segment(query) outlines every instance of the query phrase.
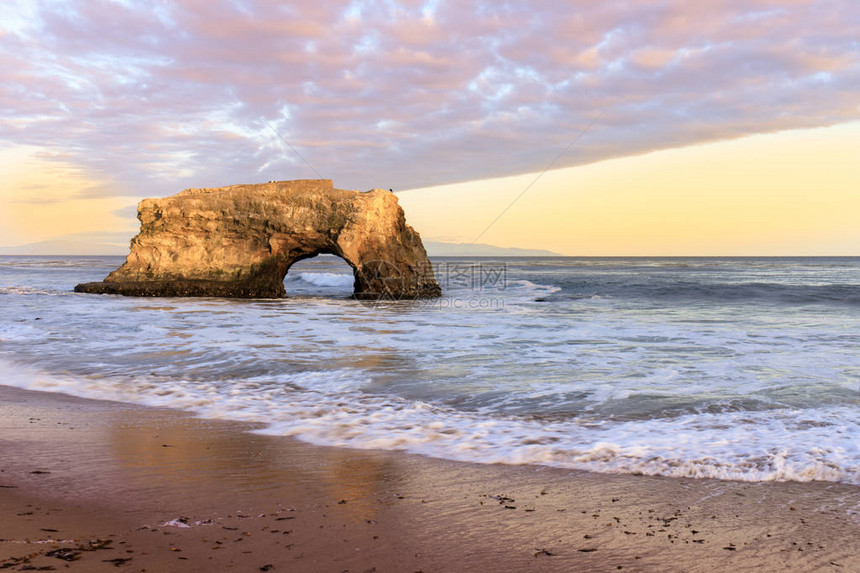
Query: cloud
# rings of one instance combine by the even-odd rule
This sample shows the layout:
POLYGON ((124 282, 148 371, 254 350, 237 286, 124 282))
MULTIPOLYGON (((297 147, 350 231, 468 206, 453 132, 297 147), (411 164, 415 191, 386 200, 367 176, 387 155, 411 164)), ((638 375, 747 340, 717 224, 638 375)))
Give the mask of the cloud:
POLYGON ((287 5, 273 0, 216 1, 184 0, 173 2, 40 2, 29 6, 0 36, 0 142, 38 146, 94 173, 106 183, 88 191, 93 196, 165 195, 186 187, 317 176, 279 139, 281 135, 321 174, 348 188, 392 187, 402 189, 541 170, 602 110, 602 120, 555 165, 562 167, 652 150, 792 128, 829 125, 857 118, 860 93, 860 4, 851 0, 721 0, 599 3, 586 1, 546 2, 322 0, 287 5))

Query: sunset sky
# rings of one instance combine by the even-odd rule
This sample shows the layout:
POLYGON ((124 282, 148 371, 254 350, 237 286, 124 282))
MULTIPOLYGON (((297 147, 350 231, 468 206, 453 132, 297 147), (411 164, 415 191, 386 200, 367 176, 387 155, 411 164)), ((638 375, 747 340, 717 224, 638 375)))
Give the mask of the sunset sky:
POLYGON ((322 177, 345 189, 395 188, 410 221, 426 240, 546 249, 569 255, 860 255, 860 3, 854 0, 456 1, 336 1, 280 2, 260 0, 58 1, 12 0, 0 7, 0 248, 58 238, 125 245, 136 230, 135 205, 140 198, 171 195, 185 188, 322 177))

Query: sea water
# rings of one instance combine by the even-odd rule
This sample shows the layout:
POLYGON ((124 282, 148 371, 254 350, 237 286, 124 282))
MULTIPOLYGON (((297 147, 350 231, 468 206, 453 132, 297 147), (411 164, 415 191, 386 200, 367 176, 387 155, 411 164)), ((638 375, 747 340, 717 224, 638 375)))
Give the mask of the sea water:
POLYGON ((6 257, 0 257, 0 384, 186 410, 203 417, 259 422, 267 434, 292 436, 315 444, 402 451, 479 463, 537 464, 586 470, 747 480, 824 480, 860 484, 860 258, 504 258, 432 260, 444 297, 431 301, 357 301, 349 298, 354 277, 340 259, 320 256, 292 269, 284 282, 290 297, 276 300, 138 298, 72 293, 75 283, 100 280, 123 261, 121 257, 6 257))

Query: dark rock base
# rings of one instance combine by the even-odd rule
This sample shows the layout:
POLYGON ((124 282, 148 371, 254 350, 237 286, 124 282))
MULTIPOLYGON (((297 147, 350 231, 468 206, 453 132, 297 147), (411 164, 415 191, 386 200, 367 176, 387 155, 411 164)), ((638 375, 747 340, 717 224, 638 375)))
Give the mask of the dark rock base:
POLYGON ((95 282, 78 284, 73 290, 78 293, 101 294, 107 294, 142 297, 215 297, 238 298, 283 298, 286 294, 282 283, 278 286, 241 284, 215 281, 197 280, 171 280, 167 281, 109 282, 95 282))
MULTIPOLYGON (((226 282, 202 280, 166 280, 160 281, 116 282, 94 282, 78 284, 73 291, 78 293, 103 294, 143 297, 211 297, 234 298, 285 298, 286 294, 283 283, 267 284, 226 282)), ((404 300, 434 298, 441 296, 441 288, 433 282, 420 288, 409 289, 407 294, 373 293, 363 292, 353 294, 354 298, 362 300, 376 300, 382 298, 390 300, 404 300)))

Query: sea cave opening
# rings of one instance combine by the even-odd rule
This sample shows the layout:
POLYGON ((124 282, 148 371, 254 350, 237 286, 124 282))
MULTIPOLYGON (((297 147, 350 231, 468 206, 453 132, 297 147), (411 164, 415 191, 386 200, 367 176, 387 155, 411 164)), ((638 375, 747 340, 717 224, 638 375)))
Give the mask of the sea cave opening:
POLYGON ((321 254, 297 261, 288 270, 284 279, 284 286, 287 297, 306 297, 347 298, 352 296, 354 292, 354 272, 352 267, 341 257, 331 254, 321 254))

